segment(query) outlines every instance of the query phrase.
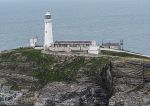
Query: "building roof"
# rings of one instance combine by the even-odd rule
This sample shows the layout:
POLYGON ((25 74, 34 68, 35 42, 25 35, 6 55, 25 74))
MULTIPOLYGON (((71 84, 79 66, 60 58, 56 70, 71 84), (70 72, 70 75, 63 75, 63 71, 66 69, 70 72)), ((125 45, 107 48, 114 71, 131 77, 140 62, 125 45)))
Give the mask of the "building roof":
POLYGON ((48 10, 45 15, 50 15, 50 12, 48 10))
POLYGON ((118 43, 103 43, 102 46, 120 46, 120 44, 118 43))
POLYGON ((92 41, 55 41, 54 44, 92 44, 92 41))

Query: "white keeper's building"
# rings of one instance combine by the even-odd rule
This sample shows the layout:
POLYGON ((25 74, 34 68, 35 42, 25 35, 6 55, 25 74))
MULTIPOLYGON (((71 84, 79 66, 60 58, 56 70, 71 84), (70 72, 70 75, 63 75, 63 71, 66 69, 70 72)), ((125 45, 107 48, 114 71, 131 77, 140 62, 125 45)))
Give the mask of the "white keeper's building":
POLYGON ((99 54, 100 50, 99 46, 96 45, 96 41, 91 40, 89 41, 74 41, 76 40, 70 41, 53 41, 52 25, 52 18, 50 12, 47 12, 45 15, 45 30, 44 43, 43 48, 44 46, 44 50, 46 50, 58 52, 82 52, 90 54, 99 54))

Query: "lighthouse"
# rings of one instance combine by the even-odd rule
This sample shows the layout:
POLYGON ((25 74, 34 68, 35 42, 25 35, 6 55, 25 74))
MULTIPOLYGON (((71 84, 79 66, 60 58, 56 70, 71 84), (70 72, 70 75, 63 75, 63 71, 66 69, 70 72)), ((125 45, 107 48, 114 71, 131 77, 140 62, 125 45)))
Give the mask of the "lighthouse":
POLYGON ((53 43, 53 39, 52 26, 52 21, 50 12, 48 12, 50 11, 46 12, 45 17, 45 31, 44 44, 44 49, 46 49, 52 45, 53 43))

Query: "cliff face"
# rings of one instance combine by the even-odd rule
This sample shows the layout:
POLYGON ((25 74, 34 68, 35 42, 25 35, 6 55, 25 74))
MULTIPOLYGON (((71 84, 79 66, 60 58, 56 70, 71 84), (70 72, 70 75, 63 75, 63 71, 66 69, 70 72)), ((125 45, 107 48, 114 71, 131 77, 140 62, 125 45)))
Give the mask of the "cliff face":
POLYGON ((41 52, 37 50, 29 49, 18 49, 11 52, 0 54, 0 101, 1 105, 7 104, 8 105, 23 105, 27 106, 31 105, 40 106, 109 106, 123 105, 130 106, 130 102, 134 101, 132 106, 139 106, 136 104, 140 104, 144 105, 149 103, 149 83, 148 85, 149 72, 148 68, 150 64, 149 60, 115 57, 104 56, 98 57, 93 57, 71 56, 62 56, 41 54, 41 52), (145 66, 146 71, 142 71, 144 67, 145 66))
POLYGON ((109 101, 109 106, 146 106, 150 105, 150 91, 149 74, 148 74, 150 70, 150 61, 148 61, 141 59, 127 59, 121 58, 123 59, 118 59, 115 61, 113 61, 113 89, 114 91, 112 96, 109 101))
POLYGON ((0 91, 1 94, 5 94, 1 98, 1 104, 14 105, 38 105, 36 106, 46 105, 67 106, 74 105, 72 106, 80 105, 91 106, 98 105, 102 105, 107 106, 111 91, 109 92, 105 91, 110 89, 109 84, 104 84, 107 82, 112 83, 112 79, 110 82, 106 81, 112 77, 110 73, 111 68, 108 64, 110 59, 107 57, 100 57, 96 58, 94 57, 62 56, 58 56, 42 54, 38 50, 28 49, 18 49, 11 52, 1 54, 0 59, 1 60, 0 64, 1 70, 0 68, 1 74, 0 72, 1 80, 1 88, 4 89, 0 91), (108 79, 106 78, 108 74, 108 79))
POLYGON ((92 77, 85 74, 83 70, 80 70, 80 71, 77 76, 78 76, 75 82, 70 83, 60 82, 56 82, 48 83, 41 91, 37 93, 37 100, 35 103, 36 106, 40 106, 44 104, 48 106, 50 105, 51 106, 108 106, 108 104, 109 98, 112 92, 112 82, 111 71, 111 67, 108 65, 107 65, 102 69, 102 73, 98 76, 98 73, 97 76, 92 76, 92 77))

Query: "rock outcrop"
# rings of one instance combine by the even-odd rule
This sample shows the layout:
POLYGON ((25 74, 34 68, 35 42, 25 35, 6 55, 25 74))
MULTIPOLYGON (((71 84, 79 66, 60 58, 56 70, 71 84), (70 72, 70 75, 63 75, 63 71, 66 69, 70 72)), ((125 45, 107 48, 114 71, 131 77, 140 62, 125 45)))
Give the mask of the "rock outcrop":
POLYGON ((147 69, 148 71, 148 67, 143 67, 147 64, 150 64, 148 61, 135 60, 127 59, 121 59, 113 62, 113 86, 114 92, 112 96, 109 101, 109 106, 149 106, 150 104, 150 84, 149 82, 145 82, 145 74, 144 74, 147 69))
POLYGON ((149 106, 150 104, 150 60, 146 59, 127 58, 125 57, 123 58, 115 56, 102 56, 98 57, 78 56, 57 55, 41 54, 41 51, 26 48, 28 49, 21 49, 14 51, 8 52, 0 55, 0 105, 8 105, 31 106, 93 106, 149 106), (110 64, 110 59, 112 64, 110 64))
POLYGON ((36 100, 35 105, 36 106, 108 106, 108 103, 109 97, 111 93, 111 87, 112 83, 111 70, 109 66, 107 64, 106 67, 103 68, 103 71, 102 76, 99 76, 98 80, 102 82, 100 83, 96 83, 96 81, 91 79, 91 78, 86 76, 86 75, 79 73, 79 75, 80 77, 75 80, 77 81, 72 83, 60 82, 55 82, 49 83, 41 90, 37 93, 35 95, 36 100))

